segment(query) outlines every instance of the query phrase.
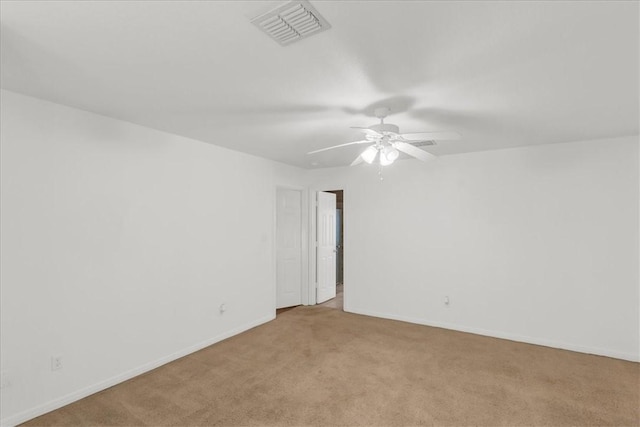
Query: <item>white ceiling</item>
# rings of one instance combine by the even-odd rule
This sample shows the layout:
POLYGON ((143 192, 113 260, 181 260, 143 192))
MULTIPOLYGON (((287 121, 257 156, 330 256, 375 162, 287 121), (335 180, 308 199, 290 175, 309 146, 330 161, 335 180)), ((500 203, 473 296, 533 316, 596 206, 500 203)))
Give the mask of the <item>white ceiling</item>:
POLYGON ((355 146, 307 156, 308 151, 362 138, 352 127, 376 124, 372 108, 387 104, 395 113, 386 120, 400 126, 401 132, 456 130, 464 139, 426 148, 437 155, 537 144, 631 135, 639 133, 639 2, 515 2, 311 1, 332 26, 330 30, 283 48, 252 25, 249 19, 269 5, 263 2, 35 1, 1 2, 2 84, 3 88, 306 168, 349 164, 363 147, 355 146))

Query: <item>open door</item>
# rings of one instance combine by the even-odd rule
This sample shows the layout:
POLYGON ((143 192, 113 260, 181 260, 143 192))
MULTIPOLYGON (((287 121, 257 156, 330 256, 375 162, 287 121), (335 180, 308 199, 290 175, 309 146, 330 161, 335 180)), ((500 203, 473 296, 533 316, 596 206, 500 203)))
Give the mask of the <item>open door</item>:
POLYGON ((302 278, 301 261, 302 257, 301 244, 301 191, 277 188, 276 229, 276 308, 290 307, 301 304, 301 286, 302 278))
POLYGON ((333 298, 336 296, 336 254, 337 250, 336 243, 336 195, 331 193, 323 192, 318 192, 317 203, 317 220, 316 224, 317 240, 318 245, 317 250, 317 304, 321 303, 333 298))

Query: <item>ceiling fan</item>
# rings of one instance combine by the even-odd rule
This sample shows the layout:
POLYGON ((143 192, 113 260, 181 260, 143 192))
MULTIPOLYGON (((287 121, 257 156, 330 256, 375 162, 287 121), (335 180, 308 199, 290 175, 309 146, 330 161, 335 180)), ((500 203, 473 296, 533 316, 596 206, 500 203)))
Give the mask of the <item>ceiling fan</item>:
POLYGON ((352 162, 351 166, 364 162, 371 164, 378 160, 379 166, 387 166, 393 163, 399 156, 401 152, 423 161, 427 161, 436 156, 412 145, 421 142, 432 141, 459 140, 461 135, 456 132, 428 132, 400 134, 398 125, 383 122, 390 112, 388 107, 375 108, 375 116, 380 119, 380 123, 365 128, 361 127, 352 127, 361 130, 365 135, 365 139, 346 143, 309 152, 311 154, 351 145, 360 144, 371 144, 352 162))

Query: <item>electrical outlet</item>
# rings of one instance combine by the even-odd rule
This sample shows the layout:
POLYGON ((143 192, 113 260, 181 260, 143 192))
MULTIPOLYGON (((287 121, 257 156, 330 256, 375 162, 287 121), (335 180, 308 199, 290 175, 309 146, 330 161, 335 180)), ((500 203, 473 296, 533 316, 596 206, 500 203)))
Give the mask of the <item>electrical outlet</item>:
POLYGON ((62 356, 57 355, 59 356, 52 356, 51 359, 51 369, 52 371, 61 370, 63 367, 63 361, 62 356))
POLYGON ((4 389, 10 386, 11 384, 11 380, 9 376, 9 373, 5 371, 1 372, 0 373, 0 389, 4 389))
POLYGON ((224 303, 222 303, 219 308, 220 314, 224 314, 226 312, 227 308, 226 304, 224 303))
POLYGON ((444 299, 444 305, 448 307, 450 305, 450 301, 449 296, 445 296, 444 299))

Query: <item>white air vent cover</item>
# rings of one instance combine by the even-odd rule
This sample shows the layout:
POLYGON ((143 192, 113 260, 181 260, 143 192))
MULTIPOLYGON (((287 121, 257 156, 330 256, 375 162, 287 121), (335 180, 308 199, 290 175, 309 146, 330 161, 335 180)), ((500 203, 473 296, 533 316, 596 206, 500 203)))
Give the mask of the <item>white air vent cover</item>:
POLYGON ((295 0, 284 4, 274 9, 251 20, 251 22, 280 44, 284 46, 326 30, 330 28, 330 24, 314 9, 308 1, 304 0, 295 0))

